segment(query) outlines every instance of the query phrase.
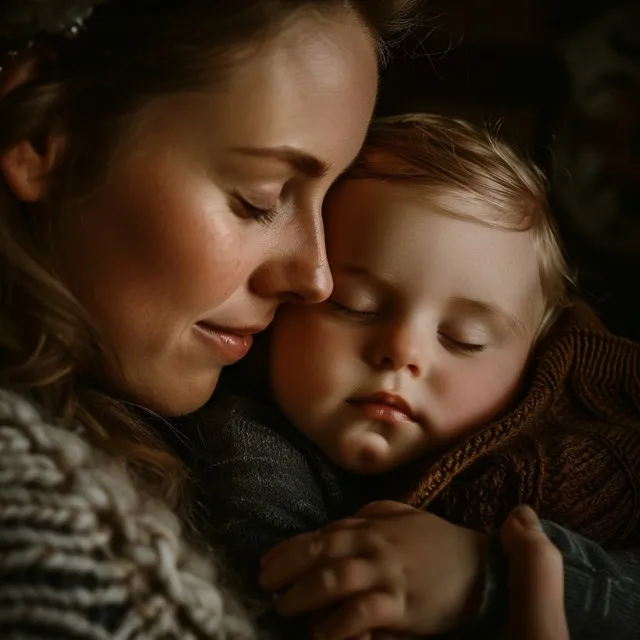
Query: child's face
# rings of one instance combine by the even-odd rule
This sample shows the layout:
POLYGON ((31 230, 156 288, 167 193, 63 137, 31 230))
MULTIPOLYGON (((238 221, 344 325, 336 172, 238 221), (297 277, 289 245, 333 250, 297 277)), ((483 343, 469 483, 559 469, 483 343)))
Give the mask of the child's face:
POLYGON ((500 229, 436 213, 423 189, 371 180, 346 181, 331 195, 326 212, 328 254, 336 285, 329 301, 316 306, 288 305, 279 313, 274 327, 271 360, 271 380, 278 402, 290 419, 340 466, 361 473, 381 473, 430 451, 455 442, 503 410, 517 392, 543 311, 537 259, 530 233, 500 229))

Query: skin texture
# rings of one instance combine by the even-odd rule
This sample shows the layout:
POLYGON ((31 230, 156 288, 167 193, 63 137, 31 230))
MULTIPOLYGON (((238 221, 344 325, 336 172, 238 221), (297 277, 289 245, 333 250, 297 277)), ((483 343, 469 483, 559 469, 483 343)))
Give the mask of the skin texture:
POLYGON ((301 12, 280 32, 230 73, 222 86, 213 86, 210 93, 169 95, 152 101, 140 112, 132 139, 125 141, 98 189, 80 204, 59 216, 56 241, 56 258, 65 281, 92 318, 106 348, 108 383, 118 394, 165 415, 185 414, 201 406, 212 394, 222 368, 240 358, 219 343, 251 343, 246 335, 269 325, 278 305, 285 300, 318 303, 330 293, 332 283, 325 252, 321 207, 328 188, 359 151, 373 109, 377 88, 377 60, 369 33, 352 14, 339 12, 330 17, 301 12), (234 335, 213 342, 196 324, 202 321, 234 335), (302 153, 315 159, 301 161, 302 153))
POLYGON ((314 622, 316 637, 346 640, 370 630, 381 628, 424 636, 453 629, 463 618, 480 586, 482 558, 487 541, 483 535, 453 525, 435 516, 397 502, 377 502, 366 506, 351 519, 335 522, 322 530, 301 535, 283 543, 268 553, 262 562, 261 584, 265 589, 278 591, 277 610, 286 617, 325 611, 314 622))
MULTIPOLYGON (((443 214, 461 200, 446 192, 428 193, 419 187, 355 179, 338 186, 327 201, 325 216, 329 260, 336 285, 329 301, 311 308, 285 306, 277 316, 271 343, 271 379, 278 402, 295 424, 341 466, 362 473, 379 473, 461 437, 506 407, 518 389, 544 311, 537 256, 529 233, 490 227, 496 213, 475 208, 473 221, 443 214), (403 396, 416 420, 387 420, 348 405, 349 399, 382 390, 403 396)), ((487 537, 401 503, 383 502, 369 504, 352 517, 280 543, 262 559, 261 587, 277 593, 276 608, 283 617, 309 616, 312 637, 327 640, 379 640, 442 634, 462 626, 476 612, 482 591, 487 537)), ((502 639, 563 640, 568 637, 562 594, 562 558, 544 534, 532 510, 514 510, 501 532, 510 563, 510 610, 502 639)))
MULTIPOLYGON (((448 194, 431 195, 418 187, 367 180, 351 180, 340 185, 328 200, 326 215, 328 254, 336 286, 328 302, 308 308, 287 306, 277 315, 271 349, 271 380, 277 400, 290 419, 341 467, 362 473, 380 473, 461 438, 506 408, 517 392, 543 311, 537 257, 529 233, 496 228, 478 221, 443 215, 437 206, 448 194), (353 404, 353 400, 381 391, 398 395, 410 406, 410 416, 385 419, 371 403, 353 404)), ((493 211, 474 211, 480 221, 492 220, 493 211)))
MULTIPOLYGON (((278 593, 276 608, 284 616, 311 614, 311 637, 324 640, 389 640, 446 633, 464 624, 477 607, 482 586, 486 536, 454 525, 433 515, 396 502, 377 502, 367 506, 350 519, 336 522, 321 530, 302 534, 280 544, 263 557, 260 581, 264 588, 278 593)), ((500 534, 509 563, 509 615, 500 640, 565 640, 569 638, 564 607, 562 556, 545 535, 534 512, 528 506, 520 506, 513 511, 502 526, 500 534)))

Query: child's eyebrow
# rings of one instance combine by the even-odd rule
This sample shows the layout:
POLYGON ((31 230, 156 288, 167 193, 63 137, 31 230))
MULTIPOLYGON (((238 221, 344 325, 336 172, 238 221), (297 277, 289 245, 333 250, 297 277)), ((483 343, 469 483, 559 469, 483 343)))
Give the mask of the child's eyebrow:
POLYGON ((522 336, 526 335, 526 331, 521 321, 516 317, 497 305, 481 300, 462 297, 457 297, 450 300, 451 306, 468 314, 490 320, 497 321, 508 329, 512 333, 522 336))
POLYGON ((387 278, 380 274, 368 268, 359 265, 346 262, 342 262, 332 265, 332 270, 334 274, 341 273, 346 275, 355 277, 368 284, 383 290, 402 293, 402 288, 395 283, 392 279, 387 278))

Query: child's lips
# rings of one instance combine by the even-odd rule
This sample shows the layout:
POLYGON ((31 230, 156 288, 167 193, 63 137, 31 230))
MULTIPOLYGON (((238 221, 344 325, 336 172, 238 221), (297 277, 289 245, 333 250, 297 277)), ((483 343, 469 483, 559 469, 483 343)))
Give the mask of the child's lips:
POLYGON ((409 404, 400 396, 386 392, 376 392, 371 394, 356 396, 347 400, 347 403, 362 410, 370 419, 396 424, 410 422, 416 422, 416 418, 409 404))

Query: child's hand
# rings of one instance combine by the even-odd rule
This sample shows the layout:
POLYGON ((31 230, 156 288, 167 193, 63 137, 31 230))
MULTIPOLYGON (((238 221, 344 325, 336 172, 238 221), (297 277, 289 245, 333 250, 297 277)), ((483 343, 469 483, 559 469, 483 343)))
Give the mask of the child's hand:
POLYGON ((382 629, 420 635, 444 633, 459 625, 480 595, 486 540, 484 535, 454 525, 431 514, 394 502, 379 502, 368 505, 353 518, 337 522, 320 531, 300 535, 277 546, 263 558, 260 582, 264 589, 280 592, 276 607, 283 617, 315 613, 332 607, 330 612, 314 623, 315 636, 328 640, 345 640, 355 637, 367 637, 367 631, 382 629))

